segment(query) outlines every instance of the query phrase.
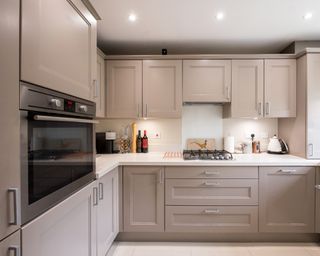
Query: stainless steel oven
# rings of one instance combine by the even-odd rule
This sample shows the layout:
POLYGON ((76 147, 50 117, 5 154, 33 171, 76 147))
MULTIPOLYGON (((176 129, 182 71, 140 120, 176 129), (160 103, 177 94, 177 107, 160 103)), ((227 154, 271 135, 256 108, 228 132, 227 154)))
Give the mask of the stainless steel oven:
POLYGON ((93 180, 95 176, 95 152, 94 127, 95 103, 77 98, 37 86, 21 82, 20 86, 21 134, 21 212, 22 223, 26 223, 67 197, 93 180))

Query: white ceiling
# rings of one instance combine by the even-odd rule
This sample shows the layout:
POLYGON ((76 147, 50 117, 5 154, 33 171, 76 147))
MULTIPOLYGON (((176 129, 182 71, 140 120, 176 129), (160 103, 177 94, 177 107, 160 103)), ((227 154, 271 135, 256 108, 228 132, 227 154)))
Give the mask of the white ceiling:
POLYGON ((320 40, 320 0, 90 0, 103 20, 98 22, 98 45, 106 54, 160 54, 162 48, 167 48, 169 54, 196 53, 277 53, 291 42, 297 40, 320 40), (137 16, 137 21, 133 23, 128 21, 128 16, 134 12, 137 16), (225 18, 221 21, 216 20, 215 16, 217 12, 224 12, 225 18), (303 16, 308 12, 312 12, 313 16, 310 20, 304 20, 303 16))

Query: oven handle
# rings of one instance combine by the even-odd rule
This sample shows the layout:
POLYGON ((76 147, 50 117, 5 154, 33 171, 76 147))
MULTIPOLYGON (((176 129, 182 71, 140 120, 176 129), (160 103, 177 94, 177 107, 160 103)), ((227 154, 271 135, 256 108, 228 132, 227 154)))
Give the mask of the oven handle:
POLYGON ((41 121, 47 121, 64 122, 70 122, 83 123, 96 124, 100 122, 96 120, 83 119, 77 118, 60 117, 52 116, 37 115, 34 115, 34 120, 41 121))

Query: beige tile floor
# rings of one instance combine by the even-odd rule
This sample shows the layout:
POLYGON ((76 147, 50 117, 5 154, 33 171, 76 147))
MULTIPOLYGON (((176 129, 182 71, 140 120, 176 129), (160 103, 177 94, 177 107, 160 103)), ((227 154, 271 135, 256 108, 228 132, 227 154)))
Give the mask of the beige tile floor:
POLYGON ((108 256, 320 256, 320 244, 314 243, 185 243, 151 242, 121 242, 115 244, 108 256))

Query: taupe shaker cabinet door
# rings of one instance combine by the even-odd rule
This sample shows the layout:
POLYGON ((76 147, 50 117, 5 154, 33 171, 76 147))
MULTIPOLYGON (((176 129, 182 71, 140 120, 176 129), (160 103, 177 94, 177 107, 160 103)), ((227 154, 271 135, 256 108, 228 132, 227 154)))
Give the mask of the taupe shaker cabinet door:
POLYGON ((96 72, 96 21, 84 5, 81 0, 57 0, 53 1, 33 0, 22 1, 21 46, 21 80, 43 86, 55 90, 89 100, 93 100, 93 89, 96 72))
POLYGON ((143 60, 143 113, 144 117, 174 118, 181 117, 182 107, 182 60, 143 60))
POLYGON ((248 117, 252 118, 257 117, 263 117, 263 105, 264 101, 263 97, 264 81, 264 64, 263 60, 232 60, 232 94, 231 111, 231 115, 233 118, 240 117, 248 117))
POLYGON ((103 57, 98 54, 97 55, 97 79, 95 83, 94 94, 94 100, 96 103, 96 117, 100 117, 101 118, 105 117, 105 62, 103 57))
POLYGON ((2 241, 0 243, 0 256, 19 256, 21 255, 20 236, 20 231, 17 231, 2 241))
POLYGON ((231 102, 231 60, 183 60, 183 102, 231 102))
POLYGON ((19 10, 20 0, 0 0, 0 25, 1 37, 0 60, 0 84, 1 88, 0 101, 0 131, 0 139, 2 147, 0 157, 0 241, 20 228, 19 219, 19 207, 14 207, 19 203, 20 180, 20 125, 19 98, 19 10))
POLYGON ((138 167, 124 167, 123 172, 123 194, 124 202, 123 200, 124 222, 124 232, 164 232, 164 168, 160 166, 148 167, 136 166, 138 167))
POLYGON ((111 246, 113 242, 119 231, 119 199, 118 168, 114 169, 102 177, 98 181, 98 198, 99 198, 97 210, 97 256, 105 256, 108 250, 111 246))
POLYGON ((96 182, 93 182, 58 205, 54 207, 26 225, 22 229, 22 240, 23 256, 55 256, 59 255, 64 256, 74 255, 81 256, 96 255, 96 225, 95 221, 96 217, 96 205, 97 199, 93 194, 93 189, 96 182))
POLYGON ((315 229, 314 225, 315 197, 315 167, 287 167, 261 167, 259 170, 259 232, 280 232, 303 233, 312 233, 315 229))
POLYGON ((265 117, 296 117, 296 59, 266 59, 265 62, 265 117))
POLYGON ((142 117, 142 61, 138 60, 139 61, 124 61, 120 60, 118 61, 106 61, 106 77, 107 81, 106 88, 106 103, 107 105, 106 110, 108 118, 137 118, 142 117))

